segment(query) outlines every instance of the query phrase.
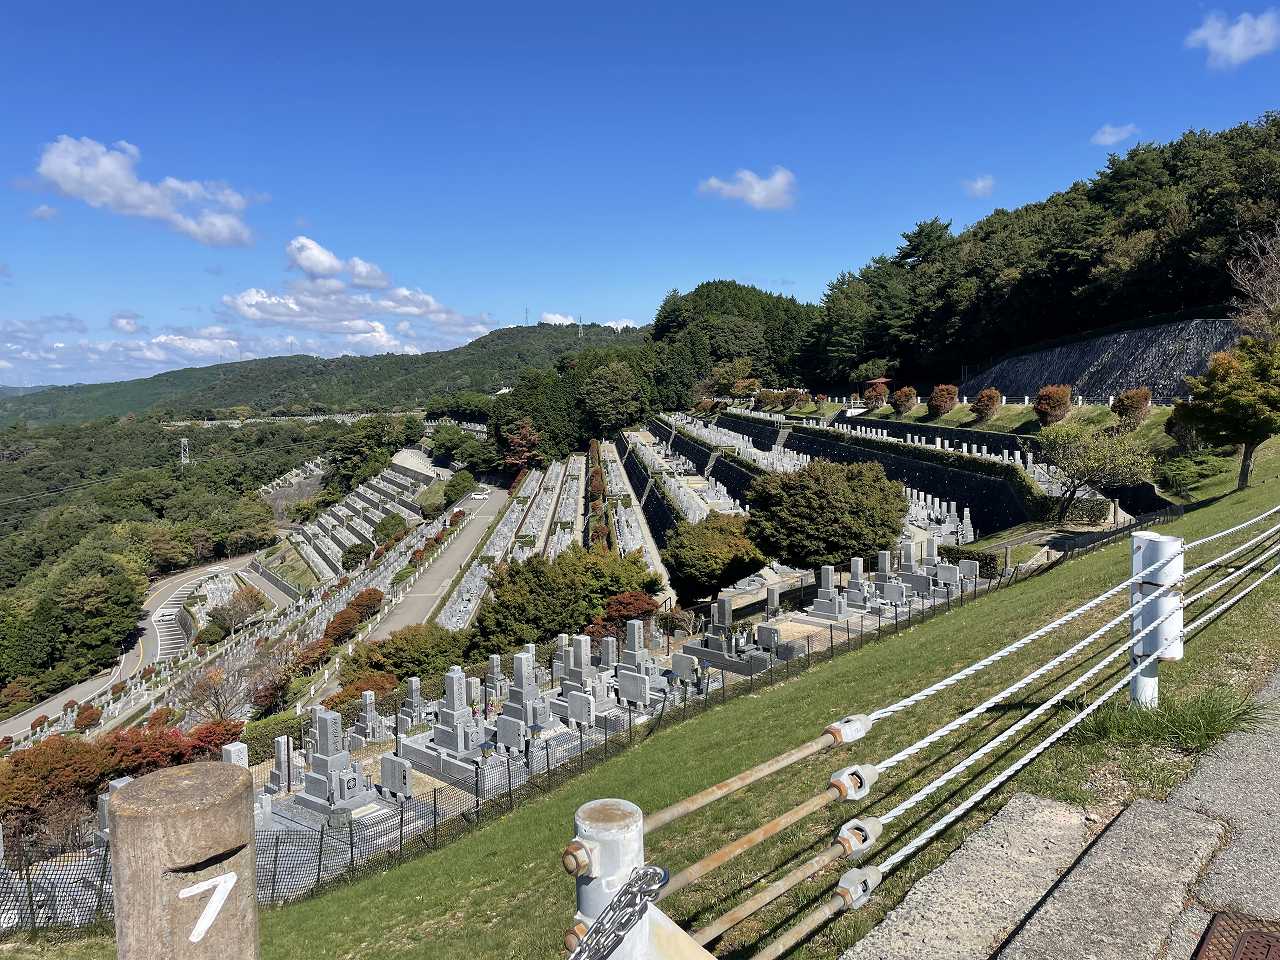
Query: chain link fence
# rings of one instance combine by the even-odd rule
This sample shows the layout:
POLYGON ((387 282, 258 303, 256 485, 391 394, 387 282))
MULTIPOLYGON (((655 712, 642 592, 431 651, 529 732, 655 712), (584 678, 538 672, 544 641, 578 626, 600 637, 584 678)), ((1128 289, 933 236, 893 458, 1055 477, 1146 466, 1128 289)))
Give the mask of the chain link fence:
MULTIPOLYGON (((435 775, 442 785, 379 813, 353 819, 332 819, 318 828, 299 822, 297 829, 263 830, 256 833, 256 891, 261 904, 279 904, 301 900, 338 882, 356 879, 445 846, 491 820, 511 812, 528 799, 545 794, 645 738, 745 694, 752 694, 868 644, 1025 578, 1015 569, 997 578, 978 582, 945 601, 907 606, 892 617, 870 614, 793 639, 795 657, 772 661, 752 675, 709 669, 696 686, 673 682, 662 702, 647 709, 614 709, 598 716, 594 726, 531 742, 523 754, 507 755, 504 762, 477 763, 474 776, 465 782, 435 775)), ((108 928, 113 916, 109 845, 94 837, 89 826, 57 844, 12 843, 6 846, 0 871, 0 937, 38 931, 58 939, 81 931, 108 928)), ((803 582, 782 594, 784 608, 802 605, 816 594, 816 584, 803 582)), ((684 639, 663 635, 652 638, 657 651, 675 652, 684 639)), ((379 712, 394 713, 404 695, 399 690, 379 699, 379 712)), ((762 602, 734 610, 738 621, 764 611, 762 602)), ((443 680, 422 683, 423 696, 438 694, 443 680)), ((549 662, 555 643, 539 646, 539 662, 549 662)), ((483 674, 486 664, 469 668, 468 673, 483 674)))

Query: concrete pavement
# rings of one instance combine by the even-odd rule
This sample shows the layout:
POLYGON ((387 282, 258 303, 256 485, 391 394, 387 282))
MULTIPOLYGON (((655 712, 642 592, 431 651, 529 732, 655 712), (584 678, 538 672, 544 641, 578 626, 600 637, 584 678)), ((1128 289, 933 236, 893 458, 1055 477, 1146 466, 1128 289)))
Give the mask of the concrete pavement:
POLYGON ((508 491, 486 486, 490 497, 485 501, 468 501, 477 505, 473 518, 461 532, 449 540, 437 558, 400 602, 369 637, 370 642, 380 640, 403 627, 422 623, 426 620, 454 579, 458 572, 487 533, 489 525, 505 506, 509 498, 508 491))
MULTIPOLYGON (((481 488, 490 494, 486 501, 467 501, 477 505, 472 518, 460 533, 449 539, 444 548, 411 589, 363 642, 375 642, 386 638, 394 631, 426 621, 452 583, 458 572, 471 556, 477 546, 486 535, 491 522, 506 506, 509 496, 506 490, 482 484, 481 488)), ((308 702, 319 702, 340 689, 336 675, 326 683, 317 685, 316 693, 308 702)))

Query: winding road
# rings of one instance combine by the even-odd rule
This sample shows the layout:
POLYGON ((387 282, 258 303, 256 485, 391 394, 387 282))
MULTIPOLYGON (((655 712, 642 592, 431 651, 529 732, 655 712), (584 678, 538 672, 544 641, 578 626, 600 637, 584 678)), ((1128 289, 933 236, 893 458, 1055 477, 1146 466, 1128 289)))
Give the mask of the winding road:
POLYGON ((253 559, 251 554, 228 560, 222 560, 185 570, 158 581, 150 587, 143 604, 144 616, 139 622, 142 632, 135 645, 125 652, 114 669, 100 674, 64 690, 26 711, 0 722, 0 736, 12 736, 30 728, 32 720, 41 715, 56 716, 68 700, 85 701, 120 681, 126 680, 156 661, 160 648, 160 632, 153 618, 156 611, 184 586, 213 572, 236 572, 245 567, 253 559))

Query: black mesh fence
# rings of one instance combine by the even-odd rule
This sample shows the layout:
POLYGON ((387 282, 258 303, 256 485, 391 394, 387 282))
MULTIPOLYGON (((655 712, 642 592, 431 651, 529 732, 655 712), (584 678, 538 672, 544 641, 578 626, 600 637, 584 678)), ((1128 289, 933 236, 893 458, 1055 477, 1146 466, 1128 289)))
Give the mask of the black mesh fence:
MULTIPOLYGON (((1015 582, 1022 577, 1015 569, 1000 578, 978 582, 942 601, 909 605, 893 616, 869 614, 791 639, 792 657, 767 661, 752 673, 707 669, 695 685, 672 681, 661 701, 644 708, 615 708, 599 715, 590 728, 573 728, 530 742, 525 752, 483 757, 469 776, 432 774, 441 785, 370 816, 326 822, 317 828, 300 822, 297 829, 262 830, 256 834, 256 886, 259 902, 277 904, 300 900, 335 883, 354 879, 443 847, 485 823, 517 808, 527 799, 542 795, 655 733, 703 713, 738 696, 756 692, 896 632, 1015 582)), ((6 846, 0 883, 0 936, 40 930, 59 935, 109 924, 113 916, 109 849, 81 834, 55 846, 15 843, 6 846)), ((803 603, 817 590, 811 583, 783 594, 784 605, 803 603)), ((661 633, 651 641, 658 651, 677 651, 682 640, 661 633)), ((393 712, 403 694, 392 694, 378 703, 380 711, 393 712)), ((539 648, 539 662, 547 662, 554 644, 539 648)), ((424 697, 436 692, 423 684, 424 697)))

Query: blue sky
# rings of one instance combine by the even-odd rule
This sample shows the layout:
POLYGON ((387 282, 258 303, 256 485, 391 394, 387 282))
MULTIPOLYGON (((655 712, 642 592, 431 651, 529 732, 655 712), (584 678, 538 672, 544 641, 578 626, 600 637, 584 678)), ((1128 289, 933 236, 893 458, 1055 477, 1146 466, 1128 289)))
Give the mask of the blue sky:
POLYGON ((1223 129, 1280 106, 1280 13, 1261 5, 1217 8, 1194 3, 958 4, 729 4, 581 5, 274 3, 167 4, 26 4, 6 10, 0 57, 0 383, 106 381, 222 359, 284 353, 424 351, 453 346, 495 327, 572 315, 603 323, 646 323, 666 290, 726 276, 813 301, 835 274, 891 249, 913 222, 937 215, 965 226, 999 206, 1014 207, 1089 176, 1136 140, 1169 140, 1189 128, 1223 129))

